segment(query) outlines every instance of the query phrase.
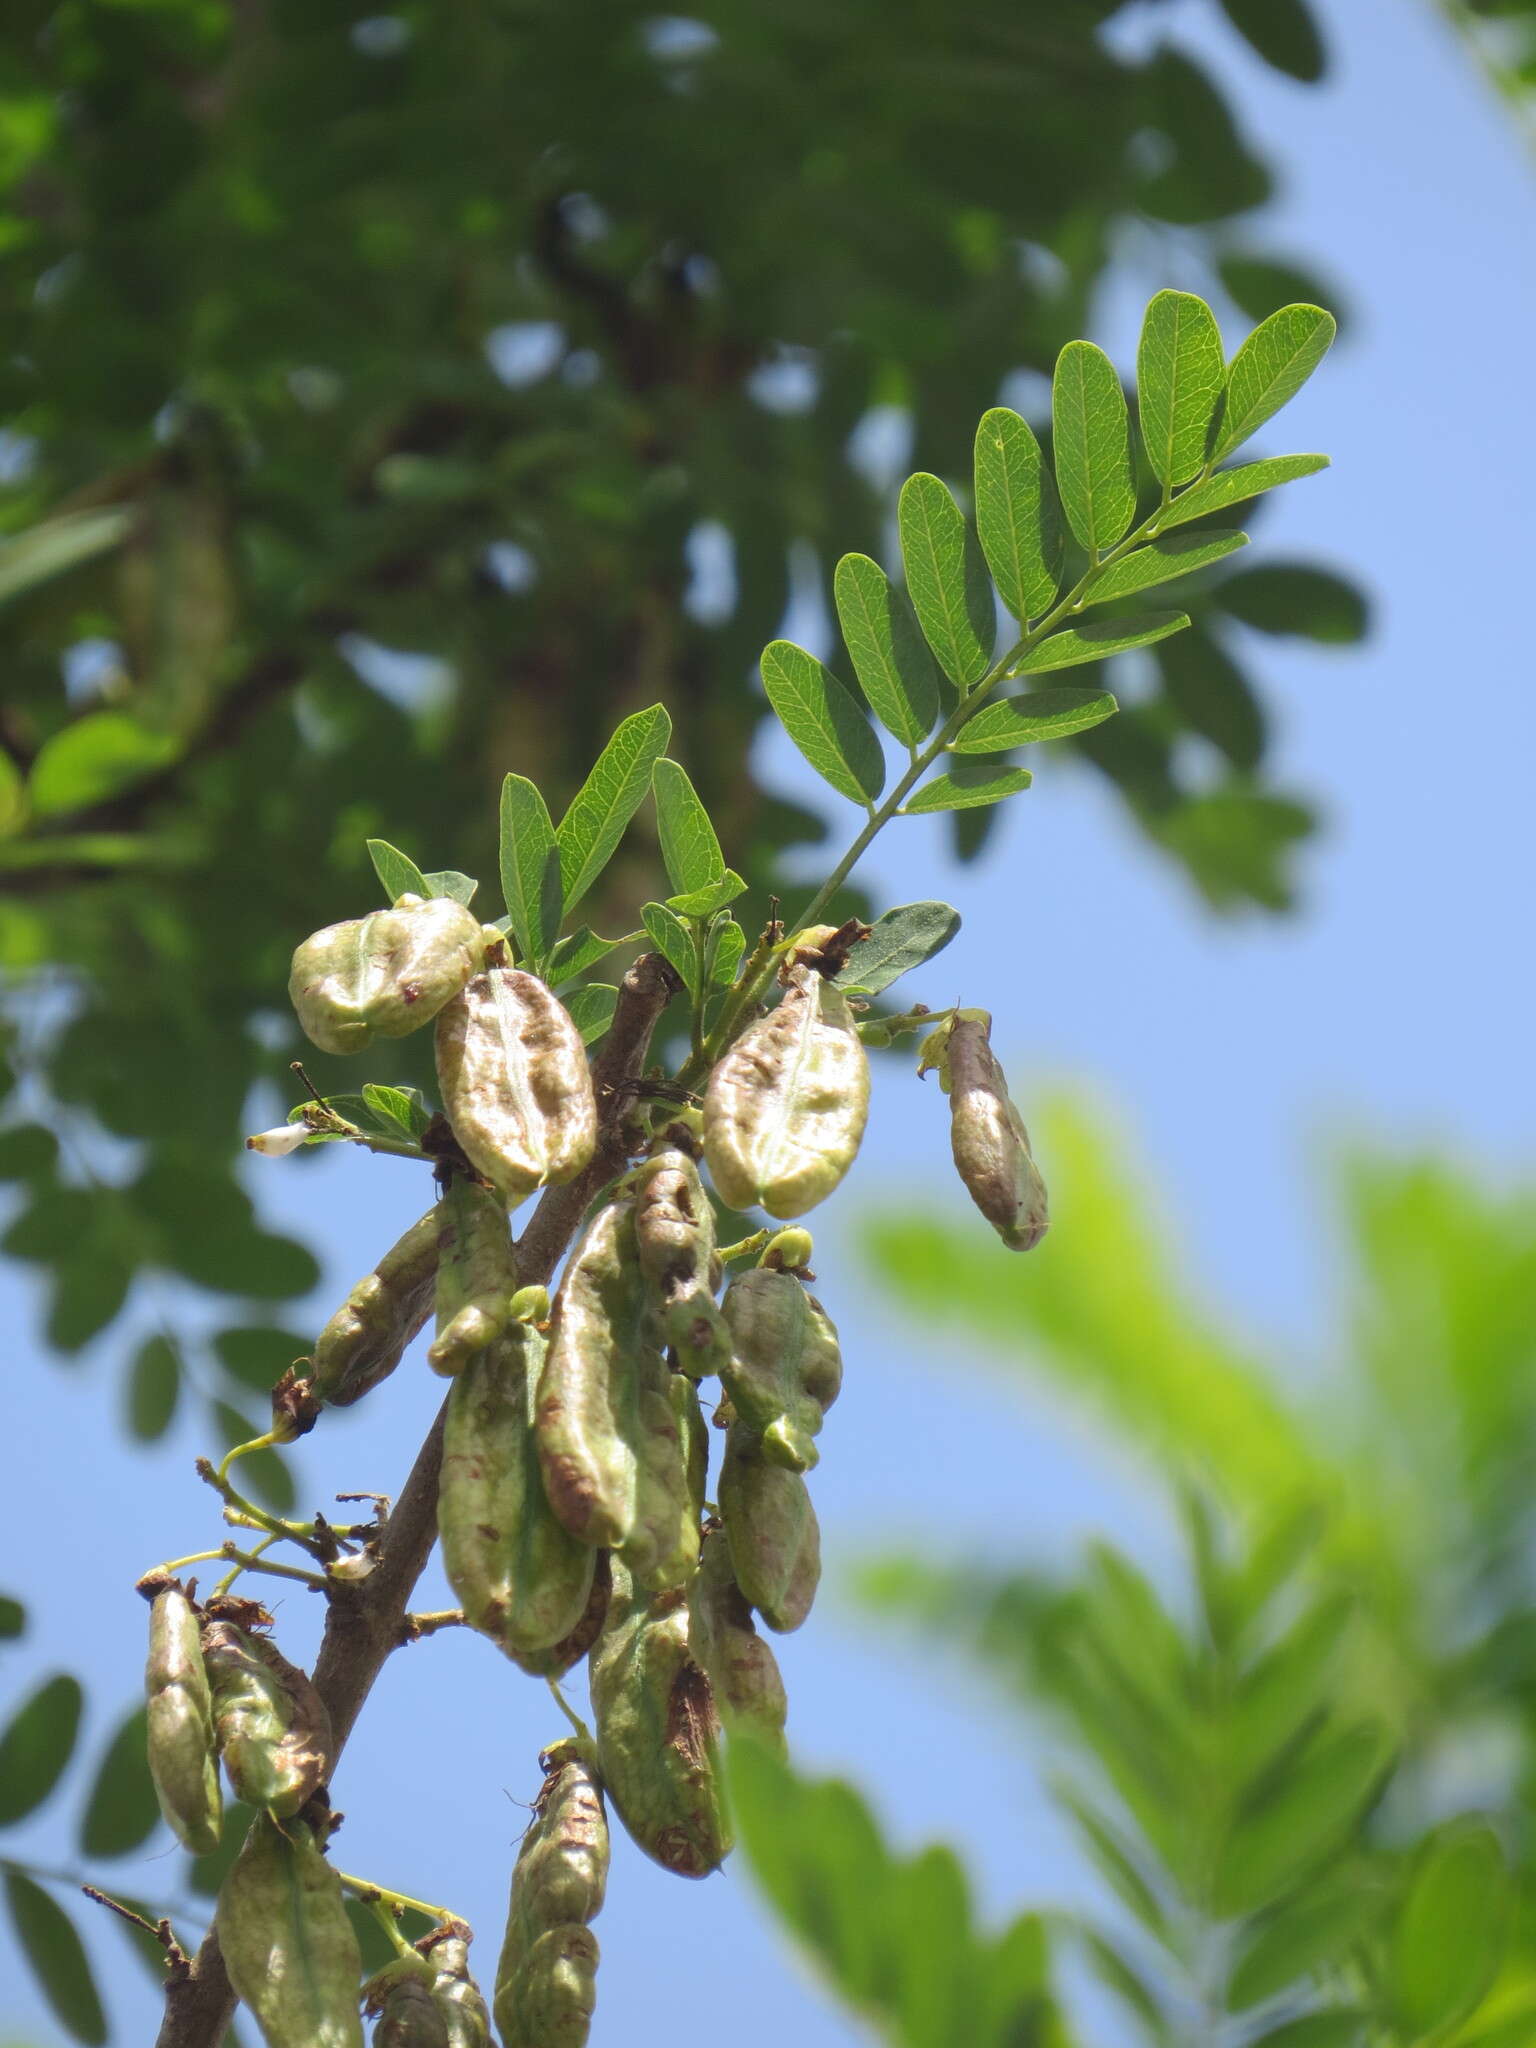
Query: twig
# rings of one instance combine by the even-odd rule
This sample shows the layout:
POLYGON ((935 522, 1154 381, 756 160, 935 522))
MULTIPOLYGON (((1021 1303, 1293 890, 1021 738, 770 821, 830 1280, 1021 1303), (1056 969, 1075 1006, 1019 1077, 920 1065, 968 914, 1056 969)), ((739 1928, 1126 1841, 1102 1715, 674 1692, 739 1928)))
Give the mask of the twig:
POLYGON ((175 1937, 168 1919, 163 1917, 156 1924, 128 1906, 114 1899, 90 1883, 81 1883, 80 1889, 84 1895, 148 1933, 159 1942, 164 1952, 169 1982, 179 1981, 186 1977, 192 1966, 185 1952, 175 1937))

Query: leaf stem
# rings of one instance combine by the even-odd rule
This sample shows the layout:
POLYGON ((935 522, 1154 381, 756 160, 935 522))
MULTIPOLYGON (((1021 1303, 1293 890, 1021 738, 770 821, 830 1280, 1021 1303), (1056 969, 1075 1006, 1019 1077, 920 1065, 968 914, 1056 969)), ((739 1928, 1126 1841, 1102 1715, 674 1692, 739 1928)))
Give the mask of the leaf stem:
POLYGON ((461 1917, 447 1909, 338 1870, 336 1876, 343 1887, 349 1890, 364 1903, 372 1906, 385 1905, 390 1912, 416 1911, 437 1922, 453 1921, 461 1917))
POLYGON ((591 1732, 586 1724, 570 1705, 556 1679, 548 1676, 547 1683, 550 1691, 565 1718, 569 1721, 577 1737, 584 1742, 591 1743, 591 1732))

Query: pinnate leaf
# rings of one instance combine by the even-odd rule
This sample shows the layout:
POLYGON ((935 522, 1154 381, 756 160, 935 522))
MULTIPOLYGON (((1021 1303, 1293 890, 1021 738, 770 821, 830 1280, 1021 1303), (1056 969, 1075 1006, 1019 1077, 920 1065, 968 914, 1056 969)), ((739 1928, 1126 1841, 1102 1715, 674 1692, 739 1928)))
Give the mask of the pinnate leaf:
POLYGON ((1025 653, 1010 672, 1010 677, 1049 672, 1102 659, 1111 655, 1155 643, 1189 625, 1188 615, 1178 612, 1155 612, 1123 616, 1074 626, 1046 637, 1025 653))
POLYGON ((936 777, 921 786, 902 808, 901 815, 914 815, 979 808, 991 805, 1028 787, 1032 780, 1031 770, 1009 766, 996 766, 979 762, 957 762, 951 772, 936 777))
POLYGON ((1255 328, 1240 347, 1228 372, 1213 459, 1219 460, 1251 436, 1299 391, 1324 357, 1337 331, 1333 315, 1315 305, 1297 304, 1281 308, 1255 328))
POLYGON ((504 777, 499 806, 499 863, 501 887, 512 934, 524 960, 542 963, 555 939, 563 911, 563 882, 561 856, 545 800, 537 786, 525 777, 510 773, 504 777))
POLYGON ((999 407, 985 413, 977 429, 974 451, 976 521, 981 547, 1003 601, 1021 624, 1046 612, 1056 600, 1062 557, 1061 520, 1054 489, 1037 438, 1028 423, 1011 409, 999 407))
POLYGON ((666 873, 674 891, 686 896, 702 891, 719 880, 725 872, 725 864, 715 829, 684 768, 664 756, 653 765, 653 782, 660 844, 666 873))
POLYGON ((1093 579, 1082 602, 1093 604, 1124 598, 1188 574, 1230 555, 1248 544, 1248 535, 1236 530, 1206 531, 1160 539, 1132 551, 1109 565, 1093 579))
POLYGON ((584 1043, 589 1046, 604 1035, 610 1026, 618 998, 618 991, 615 985, 594 983, 584 985, 572 993, 565 1006, 584 1043))
POLYGON ((1213 1904, 1223 1917, 1253 1912, 1280 1896, 1353 1829, 1390 1765, 1392 1745, 1386 1730, 1375 1722, 1363 1722, 1315 1742, 1235 1826, 1223 1846, 1213 1880, 1213 1904))
POLYGON ((845 688, 815 656, 789 641, 777 640, 764 649, 760 670, 771 705, 786 731, 806 760, 838 793, 861 806, 878 798, 884 783, 884 762, 877 740, 862 711, 845 688))
POLYGON ((1138 409, 1142 438, 1150 465, 1159 482, 1175 488, 1195 475, 1205 464, 1212 420, 1223 389, 1225 362, 1219 329, 1210 307, 1196 295, 1166 289, 1156 294, 1147 307, 1138 350, 1138 409))
POLYGON ((939 713, 939 686, 932 655, 916 625, 906 598, 895 589, 879 565, 865 555, 851 554, 839 561, 834 577, 834 594, 842 631, 856 675, 876 716, 902 743, 913 747, 928 735, 939 713))
POLYGON ((617 848, 630 821, 650 787, 654 763, 662 756, 671 737, 671 719, 664 706, 658 704, 628 716, 616 729, 557 827, 565 913, 571 912, 594 883, 617 848))
POLYGON ((1320 454, 1297 454, 1257 460, 1220 471, 1184 492, 1158 513, 1157 528, 1164 532, 1173 527, 1244 502, 1279 485, 1314 474, 1330 466, 1330 458, 1320 454))
POLYGON ((642 922, 653 943, 681 977, 686 988, 696 996, 699 985, 699 963, 693 934, 673 910, 663 904, 652 902, 641 907, 642 922))
POLYGON ((951 744, 957 753, 987 753, 1062 738, 1102 723, 1119 709, 1116 700, 1110 692, 1086 687, 1059 686, 987 705, 960 732, 951 744))
POLYGON ((1083 547, 1102 552, 1115 545, 1128 529, 1136 512, 1127 402, 1113 365, 1101 349, 1086 341, 1073 341, 1060 352, 1053 382, 1054 455, 1061 503, 1072 532, 1083 547))
POLYGON ((903 485, 898 504, 898 531, 909 594, 922 631, 945 673, 962 690, 976 683, 989 669, 996 635, 996 612, 991 583, 979 545, 948 488, 934 475, 918 472, 903 485))

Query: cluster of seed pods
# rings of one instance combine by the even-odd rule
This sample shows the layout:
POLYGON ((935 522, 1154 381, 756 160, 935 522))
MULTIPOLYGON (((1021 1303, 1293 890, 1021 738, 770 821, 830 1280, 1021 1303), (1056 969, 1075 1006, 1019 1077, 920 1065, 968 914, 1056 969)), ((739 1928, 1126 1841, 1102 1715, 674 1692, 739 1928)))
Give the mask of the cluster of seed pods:
MULTIPOLYGON (((811 1238, 802 1227, 782 1229, 727 1281, 702 1166, 722 1203, 793 1223, 833 1192, 856 1157, 869 1109, 869 1065, 852 1006, 820 963, 821 927, 784 949, 778 997, 721 1050, 696 1110, 666 1109, 631 1133, 630 1164, 595 1198, 551 1300, 543 1286, 520 1286, 508 1211, 589 1167, 599 1138, 597 1108, 581 1035, 549 986, 508 962, 501 936, 447 900, 402 897, 391 910, 318 933, 296 952, 290 991, 303 1027, 322 1049, 348 1052, 435 1019, 438 1082, 454 1145, 439 1169, 441 1197, 351 1292, 315 1343, 308 1391, 320 1405, 348 1406, 387 1377, 431 1316, 430 1367, 450 1380, 438 1497, 443 1562, 466 1621, 526 1672, 556 1679, 588 1659, 594 1732, 546 1751, 544 1785, 517 1861, 493 2007, 503 2048, 582 2048, 594 2006, 598 1947, 590 1925, 604 1900, 609 1804, 642 1851, 674 1874, 702 1878, 731 1848, 719 1753, 723 1727, 783 1748, 786 1693, 768 1641, 807 1619, 820 1577, 820 1536, 807 1478, 843 1373, 836 1329, 808 1287, 811 1238), (703 1384, 714 1379, 723 1447, 712 1489, 703 1384)), ((149 1751, 163 1811, 187 1847, 206 1853, 220 1833, 217 1761, 258 1817, 222 1891, 218 1920, 231 1979, 273 2048, 360 2042, 357 1949, 325 1851, 330 1732, 315 1689, 276 1649, 252 1603, 215 1599, 199 1610, 177 1582, 150 1579, 149 1751)), ((964 1185, 1005 1243, 1025 1249, 1045 1230, 1045 1192, 990 1043, 987 1013, 961 1010, 940 1022, 922 1050, 950 1097, 954 1159, 964 1185)), ((490 2017, 466 1967, 466 1930, 452 1922, 363 1987, 379 2048, 490 2048, 490 2017)))

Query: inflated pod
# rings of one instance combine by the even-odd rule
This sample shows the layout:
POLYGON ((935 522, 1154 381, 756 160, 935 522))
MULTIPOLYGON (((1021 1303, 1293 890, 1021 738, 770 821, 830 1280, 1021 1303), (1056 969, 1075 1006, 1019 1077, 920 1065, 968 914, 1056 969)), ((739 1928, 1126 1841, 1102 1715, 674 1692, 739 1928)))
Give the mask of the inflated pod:
POLYGON ((411 1226, 366 1278, 358 1283, 322 1330, 314 1349, 311 1377, 315 1394, 328 1405, 350 1406, 391 1374, 433 1310, 440 1224, 436 1207, 411 1226))
POLYGON ((950 1099, 952 1152, 957 1171, 971 1198, 1010 1250, 1030 1250, 1044 1235, 1050 1222, 1046 1186, 1033 1158, 1027 1128, 1008 1091, 1006 1077, 990 1046, 991 1017, 982 1009, 956 1012, 936 1062, 950 1099))
POLYGON ((281 1818, 295 1814, 328 1778, 333 1744, 328 1711, 306 1674, 287 1660, 269 1639, 224 1618, 205 1622, 200 1639, 212 1690, 215 1732, 231 1787, 238 1797, 281 1818))
POLYGON ((735 1578, 744 1596, 777 1634, 798 1629, 810 1611, 821 1574, 819 1526, 804 1477, 766 1458, 761 1438, 738 1419, 729 1425, 717 1494, 735 1578))
POLYGON ((665 1868, 682 1876, 701 1877, 718 1867, 731 1847, 719 1776, 719 1724, 709 1679, 691 1651, 687 1593, 678 1588, 647 1596, 619 1561, 614 1562, 614 1590, 607 1621, 589 1660, 600 1778, 625 1826, 639 1847, 665 1868))
POLYGON ((357 1942, 345 1910, 339 1881, 306 1823, 296 1817, 280 1824, 258 1813, 218 1895, 217 1928, 231 1986, 253 2014, 268 2048, 364 2048, 357 1993, 361 1967, 357 1942))
POLYGON ((842 1362, 836 1329, 818 1302, 792 1273, 759 1266, 733 1279, 722 1307, 731 1338, 731 1354, 721 1373, 735 1413, 761 1436, 764 1457, 792 1471, 805 1472, 819 1459, 813 1440, 841 1387, 842 1362))
POLYGON ((431 1992, 435 1972, 425 1957, 398 1958, 376 1974, 363 1989, 363 2010, 377 2015, 372 2048, 450 2048, 446 2016, 431 1992))
POLYGON ((161 1813, 185 1847, 197 1856, 209 1853, 220 1841, 222 1810, 210 1683, 201 1647, 199 1621, 181 1585, 169 1581, 152 1600, 145 1680, 148 1762, 161 1813))
POLYGON ((399 1038, 431 1021, 482 966, 485 944, 480 924, 468 909, 447 897, 424 899, 406 895, 391 909, 326 927, 309 938, 294 952, 288 990, 298 1020, 311 1041, 328 1054, 351 1054, 365 1049, 375 1038, 399 1038))
POLYGON ((784 1754, 788 1698, 772 1647, 757 1633, 750 1605, 737 1584, 724 1531, 716 1526, 704 1538, 698 1571, 690 1586, 691 1649, 709 1678, 719 1714, 727 1732, 745 1732, 775 1752, 784 1754))
POLYGON ((704 1101, 704 1154, 711 1177, 722 1200, 737 1210, 760 1205, 776 1218, 798 1218, 835 1190, 857 1154, 868 1112, 870 1070, 845 995, 815 971, 802 965, 791 970, 787 988, 777 1007, 743 1032, 710 1073, 704 1101))
POLYGON ((600 1786, 584 1744, 568 1740, 552 1746, 541 1760, 546 1775, 512 1875, 507 1924, 496 1980, 495 2017, 503 2048, 582 2048, 595 2001, 596 1942, 558 1938, 582 1935, 603 1904, 610 1854, 609 1834, 600 1786))
POLYGON ((492 2048, 488 2006, 468 1967, 469 1935, 462 1923, 452 1922, 447 1931, 437 1935, 426 1952, 436 1969, 431 1992, 444 2017, 448 2048, 492 2048))
POLYGON ((674 1350, 681 1369, 695 1379, 719 1370, 730 1344, 714 1294, 720 1280, 713 1212, 692 1157, 680 1148, 668 1148, 655 1154, 634 1171, 635 1232, 640 1261, 663 1338, 674 1350))
POLYGON ((634 1233, 634 1201, 626 1194, 601 1206, 568 1264, 555 1301, 550 1343, 538 1391, 535 1426, 547 1495, 558 1518, 581 1542, 622 1551, 635 1574, 647 1585, 682 1583, 698 1553, 680 1533, 689 1483, 670 1388, 672 1376, 658 1345, 634 1233))
POLYGON ((565 1529, 550 1507, 543 1483, 533 1425, 533 1410, 546 1344, 534 1326, 513 1322, 473 1357, 454 1382, 448 1399, 438 1497, 438 1520, 444 1568, 469 1623, 515 1657, 551 1650, 577 1631, 592 1601, 596 1552, 565 1529))
POLYGON ((512 1317, 512 1300, 517 1290, 516 1269, 507 1211, 496 1194, 484 1186, 455 1174, 438 1209, 438 1252, 435 1295, 436 1335, 427 1352, 428 1363, 437 1373, 452 1377, 506 1328, 512 1317))
POLYGON ((538 1188, 571 1180, 591 1161, 596 1141, 596 1106, 584 1045, 571 1017, 545 984, 522 970, 495 966, 475 976, 440 1013, 436 1029, 436 1061, 443 1104, 455 1136, 467 1157, 513 1207, 538 1188))
POLYGON ((599 1549, 591 1552, 593 1563, 592 1583, 583 1613, 570 1633, 548 1648, 536 1650, 521 1650, 505 1645, 513 1661, 523 1670, 533 1676, 559 1679, 587 1656, 605 1621, 611 1592, 611 1563, 609 1551, 599 1549))

